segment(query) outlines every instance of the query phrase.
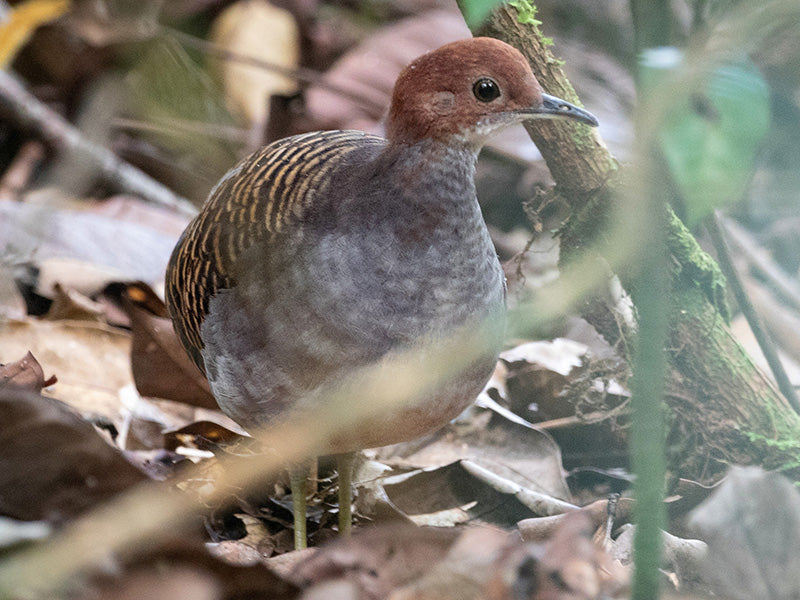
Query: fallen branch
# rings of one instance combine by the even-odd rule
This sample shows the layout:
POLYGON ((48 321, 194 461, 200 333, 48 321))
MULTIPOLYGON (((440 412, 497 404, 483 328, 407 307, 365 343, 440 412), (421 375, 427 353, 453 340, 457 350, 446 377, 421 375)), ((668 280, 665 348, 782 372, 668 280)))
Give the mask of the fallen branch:
POLYGON ((121 191, 135 195, 155 204, 170 208, 182 214, 193 216, 198 211, 192 203, 178 195, 137 168, 122 160, 108 149, 85 138, 79 130, 28 92, 18 78, 8 71, 0 70, 0 111, 5 117, 21 127, 32 131, 59 152, 75 154, 94 168, 98 177, 121 191))

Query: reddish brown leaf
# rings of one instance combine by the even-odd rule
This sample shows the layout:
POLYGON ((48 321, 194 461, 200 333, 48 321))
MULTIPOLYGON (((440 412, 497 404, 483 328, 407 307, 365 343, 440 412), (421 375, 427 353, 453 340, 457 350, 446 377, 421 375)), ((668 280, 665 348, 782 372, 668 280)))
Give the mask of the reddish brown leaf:
POLYGON ((458 530, 452 529, 418 528, 406 525, 388 525, 364 530, 349 539, 338 540, 320 550, 296 568, 291 575, 291 580, 305 587, 329 587, 337 582, 358 592, 357 598, 362 600, 387 598, 394 588, 407 584, 421 576, 442 558, 458 536, 458 530))
POLYGON ((0 390, 10 385, 14 387, 39 393, 45 387, 55 384, 57 380, 54 374, 45 381, 43 370, 41 366, 30 351, 23 358, 17 361, 0 366, 0 390))
POLYGON ((232 565, 209 555, 200 540, 191 539, 170 542, 155 548, 151 548, 128 560, 114 574, 98 576, 86 587, 86 592, 79 598, 91 598, 97 600, 125 599, 172 600, 187 598, 213 598, 219 600, 292 600, 298 596, 297 588, 258 563, 248 566, 232 565))
POLYGON ((134 380, 139 393, 143 395, 167 399, 204 408, 217 408, 207 380, 186 354, 175 333, 164 304, 146 284, 140 282, 129 285, 122 295, 123 307, 130 318, 133 336, 131 361, 134 380))
POLYGON ((380 29, 361 44, 343 56, 323 77, 323 85, 311 86, 306 95, 307 111, 314 128, 353 128, 376 132, 380 130, 379 123, 388 108, 395 79, 403 67, 422 53, 433 50, 445 43, 471 36, 462 18, 456 11, 432 10, 380 29), (329 88, 331 85, 350 92, 351 96, 347 97, 329 88), (356 103, 354 96, 362 99, 356 103))
POLYGON ((146 478, 143 473, 127 462, 123 456, 100 437, 95 429, 60 401, 19 389, 3 388, 0 392, 0 458, 0 514, 23 520, 46 520, 57 523, 67 520, 106 500, 146 478))

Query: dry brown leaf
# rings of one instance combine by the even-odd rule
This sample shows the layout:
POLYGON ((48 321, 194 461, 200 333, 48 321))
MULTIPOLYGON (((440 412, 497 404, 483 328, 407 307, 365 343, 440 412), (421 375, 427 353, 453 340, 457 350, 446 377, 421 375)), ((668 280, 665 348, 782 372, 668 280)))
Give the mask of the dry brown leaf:
POLYGON ((597 600, 618 597, 624 592, 627 581, 627 570, 618 566, 604 550, 592 543, 592 524, 583 518, 582 511, 575 511, 564 519, 545 545, 526 544, 517 536, 491 528, 477 527, 466 529, 448 551, 445 557, 434 565, 415 581, 395 591, 389 596, 390 600, 555 600, 597 600))
POLYGON ((133 383, 130 366, 130 334, 98 323, 82 321, 42 321, 30 318, 25 320, 8 320, 0 328, 0 362, 20 356, 29 351, 36 355, 46 371, 58 373, 58 383, 51 392, 83 414, 102 415, 113 421, 119 419, 120 408, 119 391, 133 383))
POLYGON ((552 435, 562 454, 565 467, 570 469, 588 464, 603 466, 625 464, 627 449, 616 420, 626 416, 625 406, 630 393, 618 383, 616 379, 628 376, 623 364, 614 358, 595 361, 585 344, 564 338, 557 338, 551 341, 528 342, 501 353, 500 358, 507 370, 497 370, 481 398, 482 405, 491 407, 485 399, 493 400, 513 413, 552 435))
POLYGON ((470 33, 458 11, 432 10, 381 29, 343 57, 323 76, 323 83, 347 90, 354 96, 363 98, 365 102, 359 103, 322 85, 311 86, 306 95, 306 106, 308 114, 316 129, 359 129, 372 132, 379 132, 381 128, 378 124, 388 109, 394 83, 401 69, 418 56, 451 41, 470 37, 470 33))
POLYGON ((36 265, 38 272, 35 291, 38 295, 51 299, 55 299, 58 287, 69 289, 88 297, 93 296, 103 289, 107 284, 120 278, 120 273, 114 269, 80 260, 62 257, 52 257, 39 261, 36 265))
POLYGON ((93 301, 86 296, 75 290, 70 289, 66 289, 59 283, 55 283, 53 291, 54 293, 53 301, 49 309, 44 318, 48 320, 73 320, 78 321, 82 320, 99 322, 103 320, 104 316, 104 310, 101 304, 93 301))
POLYGON ((152 209, 149 218, 133 221, 136 215, 108 210, 110 214, 103 214, 103 205, 78 200, 54 188, 44 188, 25 194, 25 202, 11 202, 0 200, 0 238, 20 256, 34 262, 39 271, 36 292, 45 297, 51 297, 54 283, 59 282, 66 288, 77 290, 92 298, 111 281, 131 280, 160 281, 177 237, 175 219, 152 209), (163 214, 163 222, 173 224, 168 234, 157 223, 158 215, 163 214))
POLYGON ((535 415, 538 421, 574 415, 574 407, 563 400, 561 393, 568 383, 568 376, 572 370, 582 365, 586 360, 587 346, 571 340, 559 338, 551 341, 539 341, 525 343, 502 353, 500 358, 507 365, 508 371, 505 382, 508 396, 504 398, 510 405, 511 410, 529 420, 535 415))
POLYGON ((210 555, 200 539, 191 538, 172 541, 144 551, 118 565, 114 573, 94 576, 83 589, 83 594, 77 598, 89 600, 176 600, 190 598, 194 600, 292 600, 298 596, 298 589, 290 583, 282 579, 260 564, 245 566, 232 565, 210 555))
POLYGON ((607 553, 593 541, 595 527, 590 516, 583 511, 576 511, 567 515, 544 548, 542 556, 537 565, 537 580, 540 584, 533 598, 537 600, 589 600, 616 597, 624 592, 627 585, 628 572, 607 553))
POLYGON ((293 571, 301 564, 308 560, 319 551, 319 548, 313 547, 300 550, 293 551, 277 555, 268 559, 265 562, 270 569, 284 579, 289 579, 293 571))
MULTIPOLYGON (((569 513, 567 512, 562 514, 550 516, 527 519, 520 521, 517 525, 523 540, 530 542, 540 543, 550 538, 569 513)), ((592 525, 596 530, 604 527, 608 519, 609 499, 595 501, 579 510, 591 519, 592 525)), ((614 514, 613 527, 616 528, 630 522, 633 503, 629 498, 618 500, 614 514)))
POLYGON ((4 448, 0 456, 0 513, 20 520, 44 520, 59 523, 69 519, 146 479, 145 475, 125 460, 121 454, 102 439, 95 429, 61 402, 29 392, 5 388, 0 390, 0 447, 4 448))
MULTIPOLYGON (((669 582, 677 589, 683 591, 689 589, 711 589, 708 583, 708 571, 707 567, 708 547, 702 540, 680 538, 662 530, 662 569, 667 575, 669 582)), ((630 524, 623 527, 621 532, 612 545, 612 556, 623 565, 628 566, 632 564, 634 559, 634 544, 635 526, 630 524)))
POLYGON ((189 222, 189 217, 177 211, 150 203, 139 197, 119 194, 102 200, 96 201, 81 200, 80 209, 85 212, 108 218, 118 223, 134 224, 138 226, 144 226, 173 238, 177 240, 189 222))
POLYGON ((498 558, 504 561, 509 547, 519 547, 521 543, 506 532, 488 527, 472 527, 464 530, 442 559, 431 567, 422 577, 395 591, 389 596, 390 600, 484 600, 489 597, 491 584, 498 567, 498 558))
POLYGON ((38 393, 45 387, 55 384, 57 380, 55 376, 52 376, 45 381, 43 369, 31 352, 28 352, 21 360, 6 364, 0 364, 0 390, 9 387, 14 387, 38 393))
POLYGON ((522 487, 563 499, 569 498, 569 491, 564 478, 559 449, 548 434, 502 419, 490 419, 491 413, 478 414, 469 424, 452 424, 437 434, 423 441, 400 444, 382 449, 377 452, 378 457, 387 464, 408 469, 438 467, 444 466, 460 460, 466 459, 493 473, 522 487))
MULTIPOLYGON (((328 589, 332 582, 347 582, 346 589, 357 589, 359 600, 385 599, 393 589, 417 579, 442 558, 458 536, 458 531, 451 529, 418 528, 406 525, 388 525, 361 530, 351 538, 338 540, 322 548, 307 560, 297 566, 291 574, 291 580, 302 587, 314 589, 324 585, 328 589)), ((308 595, 303 597, 321 597, 308 595)))
POLYGON ((535 515, 559 513, 575 509, 575 506, 546 495, 529 490, 486 470, 466 459, 437 469, 419 471, 387 478, 384 482, 384 489, 392 504, 418 524, 442 526, 466 522, 476 519, 502 527, 512 528, 518 521, 535 515))
POLYGON ((212 538, 216 543, 212 553, 216 556, 225 559, 227 563, 247 566, 271 557, 276 547, 273 533, 262 519, 247 514, 239 513, 233 514, 211 514, 211 519, 217 519, 212 523, 213 531, 209 525, 209 517, 206 518, 206 530, 212 533, 212 538), (222 536, 217 535, 222 532, 222 536))
POLYGON ((122 304, 130 319, 133 336, 131 354, 132 372, 137 389, 142 395, 167 399, 203 408, 217 409, 217 405, 205 377, 187 355, 174 331, 171 320, 166 316, 166 306, 145 283, 133 283, 122 293, 122 304))

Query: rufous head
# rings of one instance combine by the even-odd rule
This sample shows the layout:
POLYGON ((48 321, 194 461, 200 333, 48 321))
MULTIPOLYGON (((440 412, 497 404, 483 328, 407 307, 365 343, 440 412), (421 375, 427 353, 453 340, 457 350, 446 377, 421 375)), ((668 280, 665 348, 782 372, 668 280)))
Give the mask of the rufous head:
POLYGON ((598 121, 591 113, 558 98, 544 94, 523 55, 510 45, 492 38, 472 38, 451 43, 418 58, 403 70, 396 81, 386 128, 387 137, 392 143, 411 144, 427 139, 450 143, 458 142, 477 148, 482 146, 488 136, 499 129, 527 119, 542 118, 571 118, 595 127, 598 121))

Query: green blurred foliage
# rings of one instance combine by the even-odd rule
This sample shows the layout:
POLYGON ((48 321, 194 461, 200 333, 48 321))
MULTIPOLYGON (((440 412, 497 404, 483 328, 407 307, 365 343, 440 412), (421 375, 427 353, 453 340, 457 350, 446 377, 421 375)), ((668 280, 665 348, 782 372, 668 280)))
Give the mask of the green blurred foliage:
POLYGON ((156 39, 143 46, 126 78, 135 117, 154 126, 141 134, 158 146, 166 149, 202 182, 198 187, 204 191, 239 159, 240 146, 219 133, 225 128, 235 128, 239 125, 226 107, 223 94, 204 68, 194 61, 182 46, 172 38, 165 36, 156 39))
MULTIPOLYGON (((680 191, 685 204, 684 218, 688 227, 694 227, 715 209, 740 200, 752 175, 756 155, 770 125, 770 94, 768 86, 759 71, 749 59, 743 58, 720 65, 709 73, 702 88, 691 90, 674 90, 674 104, 659 134, 660 147, 673 179, 680 191)), ((644 90, 652 89, 683 64, 682 53, 673 47, 645 50, 642 61, 641 82, 644 90)))

